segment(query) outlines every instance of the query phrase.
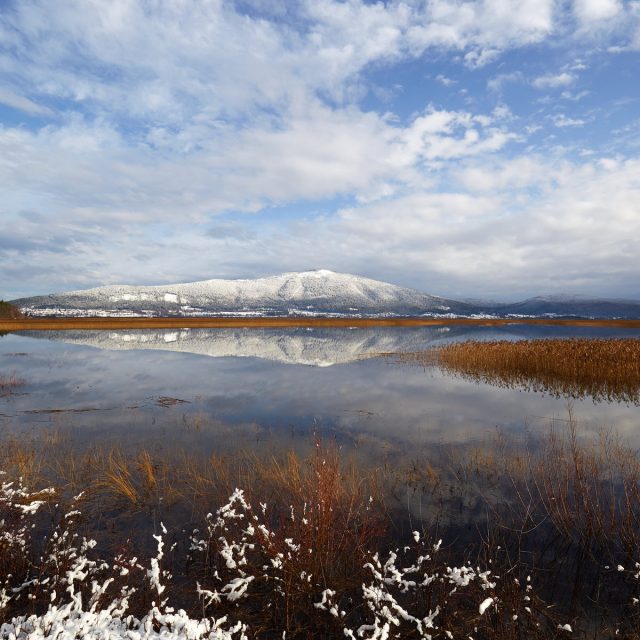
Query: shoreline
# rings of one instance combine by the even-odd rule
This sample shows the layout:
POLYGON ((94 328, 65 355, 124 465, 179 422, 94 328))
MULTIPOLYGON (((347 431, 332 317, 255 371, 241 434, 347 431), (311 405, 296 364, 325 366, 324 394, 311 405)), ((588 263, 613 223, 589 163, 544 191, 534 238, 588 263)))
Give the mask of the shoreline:
POLYGON ((417 317, 371 318, 295 317, 197 317, 98 317, 76 318, 61 317, 41 318, 28 318, 16 320, 0 320, 0 331, 89 330, 149 329, 196 328, 306 328, 321 327, 326 328, 407 327, 461 325, 479 326, 530 325, 600 327, 618 329, 640 329, 640 319, 579 319, 545 318, 423 318, 417 317))

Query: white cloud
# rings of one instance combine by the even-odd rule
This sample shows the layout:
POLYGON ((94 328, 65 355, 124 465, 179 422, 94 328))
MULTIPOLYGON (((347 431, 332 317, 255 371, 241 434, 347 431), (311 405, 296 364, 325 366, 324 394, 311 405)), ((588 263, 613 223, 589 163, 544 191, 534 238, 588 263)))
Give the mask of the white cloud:
POLYGON ((560 96, 564 99, 573 101, 577 102, 588 96, 591 92, 587 90, 584 90, 575 94, 570 91, 563 91, 560 96))
POLYGON ((142 3, 118 0, 107 3, 62 0, 52 12, 45 0, 18 3, 0 17, 0 29, 7 48, 0 55, 0 67, 12 85, 28 84, 33 92, 97 110, 178 127, 195 119, 237 118, 267 107, 285 108, 301 96, 322 92, 346 103, 358 92, 359 75, 368 65, 419 55, 431 48, 461 51, 467 64, 475 68, 494 60, 503 50, 542 40, 553 28, 553 0, 486 0, 476 3, 441 0, 368 4, 362 1, 310 0, 288 9, 294 17, 289 22, 238 14, 232 5, 218 1, 204 4, 162 3, 150 11, 142 3))
POLYGON ((518 83, 523 81, 523 75, 519 70, 514 72, 497 74, 487 82, 487 86, 488 90, 498 93, 502 92, 505 86, 510 83, 518 83))
POLYGON ((495 163, 490 169, 473 163, 464 179, 468 187, 481 187, 476 193, 425 193, 344 212, 331 233, 341 237, 355 237, 348 245, 358 263, 366 264, 364 255, 375 261, 377 273, 394 272, 394 262, 402 257, 407 271, 415 274, 413 283, 427 282, 440 293, 463 289, 484 291, 493 286, 495 292, 510 291, 514 295, 532 293, 532 285, 538 291, 596 291, 601 295, 619 294, 638 297, 633 282, 637 272, 635 239, 640 233, 640 161, 630 160, 603 167, 597 162, 577 165, 562 161, 522 158, 514 162, 495 163), (534 199, 529 195, 532 187, 540 192, 534 199))
POLYGON ((577 127, 582 126, 586 124, 586 120, 578 118, 571 118, 561 114, 553 117, 553 125, 559 128, 568 127, 577 127))
MULTIPOLYGON (((99 216, 87 218, 81 210, 53 221, 36 216, 22 220, 19 227, 24 236, 15 240, 16 246, 47 235, 61 238, 60 244, 77 259, 73 275, 67 270, 68 254, 47 253, 48 242, 12 253, 11 268, 22 269, 22 285, 46 290, 47 278, 73 278, 73 287, 108 281, 177 281, 217 276, 248 276, 318 266, 379 277, 444 295, 499 295, 513 298, 539 292, 575 291, 593 294, 637 296, 637 241, 640 234, 640 160, 602 157, 578 165, 559 158, 523 155, 513 160, 497 155, 492 158, 467 156, 460 168, 447 172, 442 181, 413 185, 412 190, 343 209, 334 214, 318 205, 320 212, 286 224, 266 219, 259 228, 240 229, 225 222, 211 228, 207 221, 188 220, 173 227, 170 241, 151 234, 149 225, 126 216, 119 222, 121 231, 105 242, 99 216)), ((440 133, 451 120, 428 119, 415 128, 440 133)))
POLYGON ((626 1, 618 0, 574 0, 573 11, 578 26, 577 37, 583 40, 605 46, 606 50, 611 53, 640 50, 640 4, 635 0, 626 1))
POLYGON ((473 48, 478 50, 478 57, 483 50, 512 48, 539 41, 545 38, 552 30, 554 5, 553 0, 515 0, 508 2, 501 0, 483 0, 479 2, 460 2, 456 0, 431 0, 424 3, 424 10, 416 12, 417 22, 408 32, 409 40, 418 49, 436 46, 458 49, 473 48))
POLYGON ((499 158, 481 164, 477 163, 469 164, 458 169, 455 174, 457 184, 473 193, 496 193, 534 187, 539 190, 547 190, 553 183, 553 174, 549 172, 549 163, 548 159, 533 155, 518 157, 508 162, 503 159, 499 158))
POLYGON ((572 71, 584 71, 588 69, 589 68, 587 64, 580 60, 578 60, 568 66, 568 68, 572 71))
POLYGON ((54 115, 52 111, 46 107, 39 105, 33 101, 23 96, 19 95, 8 89, 0 87, 0 103, 15 109, 22 111, 31 115, 45 115, 49 116, 54 115))
POLYGON ((496 151, 505 146, 515 136, 500 128, 492 127, 492 119, 488 117, 474 116, 466 112, 437 111, 432 109, 418 118, 402 133, 403 145, 411 158, 429 161, 447 160, 496 151))
POLYGON ((620 0, 574 0, 574 12, 579 21, 584 24, 606 20, 613 18, 619 15, 623 8, 620 0))
POLYGON ((444 86, 449 87, 454 85, 458 82, 457 81, 447 77, 443 74, 439 74, 435 77, 437 81, 444 86))
POLYGON ((557 74, 552 74, 536 77, 531 84, 538 89, 552 89, 561 87, 565 87, 574 83, 575 81, 575 76, 566 72, 564 72, 557 74))
POLYGON ((437 169, 442 161, 498 151, 515 136, 493 122, 492 118, 461 111, 428 110, 403 127, 373 113, 363 113, 355 108, 331 109, 314 100, 290 113, 283 128, 275 129, 267 122, 244 128, 195 126, 172 136, 154 128, 146 141, 130 140, 106 121, 88 122, 78 117, 69 118, 61 127, 46 127, 34 133, 24 129, 0 130, 0 180, 7 186, 4 193, 4 211, 38 207, 52 214, 69 214, 97 220, 169 221, 175 219, 199 221, 225 211, 253 211, 273 203, 329 198, 350 193, 364 201, 389 196, 395 189, 426 181, 422 171, 437 169))
POLYGON ((471 69, 479 69, 496 60, 501 55, 502 51, 500 49, 484 48, 482 49, 475 49, 465 54, 464 59, 465 65, 471 69))
MULTIPOLYGON (((203 4, 163 2, 150 11, 140 2, 117 0, 108 3, 61 0, 52 12, 45 0, 32 0, 15 4, 11 11, 0 15, 0 30, 6 49, 0 48, 0 67, 10 91, 37 105, 34 95, 62 101, 61 109, 81 108, 112 117, 131 119, 156 128, 168 127, 172 134, 196 123, 272 117, 275 122, 293 105, 321 95, 341 104, 355 103, 366 91, 361 74, 372 64, 389 64, 433 50, 461 52, 461 60, 472 69, 492 62, 505 51, 542 41, 554 32, 558 8, 554 0, 483 0, 475 3, 450 0, 367 3, 361 1, 309 0, 286 8, 292 19, 281 21, 278 12, 264 11, 258 15, 241 15, 233 5, 219 1, 203 4), (27 96, 17 88, 30 87, 27 96)), ((570 73, 542 77, 536 81, 541 88, 570 84, 570 73)))

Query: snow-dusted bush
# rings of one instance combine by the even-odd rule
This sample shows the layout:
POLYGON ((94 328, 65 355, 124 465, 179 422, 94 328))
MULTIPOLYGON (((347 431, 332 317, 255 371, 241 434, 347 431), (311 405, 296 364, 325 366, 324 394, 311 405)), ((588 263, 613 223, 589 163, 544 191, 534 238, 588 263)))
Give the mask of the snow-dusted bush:
POLYGON ((250 628, 265 628, 279 634, 305 634, 316 637, 344 637, 367 640, 382 640, 387 638, 486 637, 550 637, 552 624, 533 596, 530 577, 521 582, 512 576, 501 578, 490 569, 482 569, 469 563, 457 567, 449 566, 441 556, 441 540, 434 544, 415 532, 408 546, 381 554, 369 549, 359 571, 349 580, 328 580, 320 565, 312 563, 316 552, 309 544, 315 526, 308 505, 300 515, 292 509, 286 526, 272 527, 269 509, 264 503, 255 511, 238 488, 225 506, 207 517, 206 532, 195 531, 191 539, 190 556, 199 569, 198 593, 203 597, 203 613, 223 611, 228 618, 246 622, 250 628))
POLYGON ((116 557, 111 563, 91 557, 97 541, 81 537, 73 531, 74 519, 81 514, 77 509, 69 510, 56 525, 49 540, 41 545, 42 555, 34 557, 33 533, 37 526, 36 517, 54 491, 29 492, 20 479, 17 483, 5 481, 0 486, 0 614, 4 621, 0 626, 0 637, 10 639, 52 638, 113 639, 128 638, 197 639, 206 638, 224 640, 246 637, 242 623, 227 625, 224 618, 192 618, 183 610, 175 611, 162 596, 169 573, 161 569, 164 542, 162 536, 157 536, 157 552, 146 571, 136 558, 116 557), (129 613, 130 598, 141 588, 155 597, 147 614, 139 618, 129 613), (127 582, 133 570, 144 576, 140 586, 132 586, 127 582), (33 613, 11 614, 17 609, 27 609, 31 606, 33 613))
MULTIPOLYGON (((0 561, 4 570, 0 577, 1 638, 90 638, 237 639, 253 637, 345 637, 354 640, 384 640, 388 638, 489 638, 548 637, 570 633, 569 625, 551 626, 535 600, 529 580, 495 575, 494 570, 470 565, 448 566, 440 545, 415 532, 408 546, 383 552, 361 548, 351 550, 358 563, 357 570, 345 561, 340 540, 326 540, 322 528, 332 504, 308 504, 299 512, 292 507, 284 520, 262 503, 256 510, 238 488, 223 507, 207 517, 204 527, 191 534, 186 572, 195 606, 189 610, 174 608, 171 573, 167 569, 166 532, 164 526, 156 537, 156 553, 145 562, 125 553, 106 560, 99 557, 96 541, 79 535, 75 528, 81 514, 76 501, 54 521, 47 540, 40 540, 38 513, 53 506, 54 490, 32 493, 20 483, 3 482, 0 486, 0 561), (345 564, 340 570, 330 564, 338 560, 345 564), (140 602, 148 603, 146 609, 140 612, 140 602)), ((347 520, 355 527, 365 525, 359 519, 347 520)))

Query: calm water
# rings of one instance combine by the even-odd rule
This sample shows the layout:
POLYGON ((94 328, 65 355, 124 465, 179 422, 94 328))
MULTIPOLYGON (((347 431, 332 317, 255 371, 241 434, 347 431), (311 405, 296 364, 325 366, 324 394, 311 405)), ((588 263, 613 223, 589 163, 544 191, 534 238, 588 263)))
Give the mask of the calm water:
MULTIPOLYGON (((408 456, 440 444, 464 446, 484 439, 497 428, 507 433, 535 435, 547 431, 552 420, 566 419, 568 400, 542 394, 495 387, 445 375, 437 369, 399 363, 383 353, 414 351, 448 340, 568 336, 640 336, 640 332, 515 326, 497 328, 425 328, 293 330, 208 330, 44 332, 6 335, 0 339, 0 370, 3 375, 15 375, 26 383, 0 400, 0 428, 25 434, 47 428, 70 432, 77 443, 119 443, 125 446, 143 444, 160 449, 187 448, 228 450, 238 447, 295 447, 309 442, 314 431, 337 438, 341 444, 366 454, 377 450, 408 456)), ((618 403, 595 403, 589 399, 573 402, 573 411, 584 433, 593 435, 605 426, 617 429, 632 446, 640 446, 640 407, 618 403)))

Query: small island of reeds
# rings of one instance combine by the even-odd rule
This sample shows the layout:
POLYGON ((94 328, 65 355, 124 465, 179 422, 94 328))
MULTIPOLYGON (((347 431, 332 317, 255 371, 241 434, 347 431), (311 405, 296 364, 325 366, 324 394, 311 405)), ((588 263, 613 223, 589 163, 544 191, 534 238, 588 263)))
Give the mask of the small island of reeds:
POLYGON ((545 339, 510 341, 468 341, 448 344, 418 353, 400 355, 399 360, 427 365, 436 365, 446 372, 480 382, 532 391, 540 391, 571 398, 591 397, 596 401, 619 401, 638 404, 640 400, 640 340, 622 338, 600 339, 545 339))

